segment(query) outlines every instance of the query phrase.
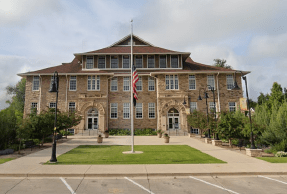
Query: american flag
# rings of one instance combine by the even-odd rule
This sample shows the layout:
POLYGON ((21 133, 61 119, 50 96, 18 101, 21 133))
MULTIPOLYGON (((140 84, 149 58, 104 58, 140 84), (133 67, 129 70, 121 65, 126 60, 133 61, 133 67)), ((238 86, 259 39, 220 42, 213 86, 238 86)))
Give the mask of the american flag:
POLYGON ((138 97, 136 89, 136 84, 138 81, 139 80, 138 75, 136 69, 136 68, 133 64, 132 70, 132 74, 133 78, 132 78, 133 94, 133 98, 134 106, 136 106, 136 100, 138 100, 138 97))

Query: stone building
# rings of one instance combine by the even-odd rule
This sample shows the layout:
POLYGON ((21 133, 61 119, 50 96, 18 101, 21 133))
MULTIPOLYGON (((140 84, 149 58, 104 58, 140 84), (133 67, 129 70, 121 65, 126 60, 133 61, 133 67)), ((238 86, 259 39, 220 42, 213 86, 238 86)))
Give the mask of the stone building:
MULTIPOLYGON (((26 96, 24 116, 30 114, 32 108, 36 108, 38 112, 45 110, 49 107, 55 107, 55 93, 49 93, 50 84, 54 71, 59 72, 59 94, 58 107, 60 111, 77 111, 83 118, 80 124, 75 127, 76 131, 98 129, 102 131, 109 128, 130 128, 130 112, 131 106, 130 101, 130 76, 131 36, 129 35, 110 46, 99 50, 82 53, 76 53, 72 62, 36 71, 18 74, 27 79, 26 86, 26 96)), ((134 108, 134 128, 145 128, 188 131, 187 115, 195 109, 206 112, 205 100, 198 101, 199 91, 202 95, 206 88, 209 94, 208 105, 209 110, 213 108, 213 95, 208 86, 215 87, 216 112, 234 110, 239 108, 239 100, 243 94, 242 90, 232 91, 235 70, 216 67, 194 62, 190 57, 190 53, 174 51, 154 46, 134 35, 133 40, 133 60, 139 76, 139 80, 137 84, 138 98, 137 104, 134 108)), ((238 73, 235 80, 241 85, 241 80, 238 73)), ((246 74, 250 72, 242 72, 246 74)))

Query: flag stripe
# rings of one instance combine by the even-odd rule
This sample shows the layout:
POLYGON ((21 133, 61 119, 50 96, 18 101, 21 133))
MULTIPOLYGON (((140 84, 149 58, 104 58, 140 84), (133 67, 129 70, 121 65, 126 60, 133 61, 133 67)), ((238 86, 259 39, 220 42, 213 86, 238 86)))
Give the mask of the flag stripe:
POLYGON ((136 89, 136 84, 138 81, 139 80, 138 75, 136 69, 136 68, 133 64, 132 71, 133 71, 132 75, 133 75, 132 81, 133 85, 132 83, 133 87, 133 95, 136 100, 138 100, 138 95, 136 89))

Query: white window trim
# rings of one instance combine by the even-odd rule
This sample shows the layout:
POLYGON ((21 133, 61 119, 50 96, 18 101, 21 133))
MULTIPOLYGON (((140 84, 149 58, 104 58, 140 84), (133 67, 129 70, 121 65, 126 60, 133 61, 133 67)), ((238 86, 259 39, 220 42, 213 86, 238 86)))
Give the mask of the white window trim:
POLYGON ((100 69, 106 69, 106 56, 104 55, 98 55, 97 60, 97 68, 100 69), (99 68, 99 57, 104 57, 105 59, 105 64, 104 68, 99 68))
MULTIPOLYGON (((163 55, 159 55, 159 69, 166 69, 167 67, 167 54, 166 56, 165 54, 166 61, 166 67, 160 67, 160 57, 163 56, 165 55, 163 55)), ((176 69, 177 69, 177 68, 176 67, 176 69)))
POLYGON ((110 85, 110 90, 111 92, 115 92, 118 91, 118 77, 114 77, 115 80, 116 78, 116 84, 117 82, 116 87, 117 85, 117 90, 112 90, 112 81, 113 77, 111 80, 110 85))
POLYGON ((77 76, 75 75, 70 75, 69 88, 69 91, 77 91, 77 76), (71 89, 71 77, 74 76, 76 77, 75 82, 76 80, 76 89, 75 90, 71 90, 70 87, 71 89))
POLYGON ((196 90, 196 75, 188 75, 188 80, 189 86, 189 90, 196 90), (194 76, 195 85, 195 89, 190 89, 190 76, 194 76))
MULTIPOLYGON (((208 76, 213 76, 213 80, 214 84, 213 82, 214 88, 215 91, 216 89, 215 80, 215 76, 211 74, 207 74, 207 78, 206 76, 207 80, 205 81, 207 81, 207 85, 209 85, 208 80, 208 76)), ((209 88, 208 86, 208 90, 212 90, 209 88)))
POLYGON ((85 69, 94 69, 94 61, 95 59, 94 58, 96 57, 88 55, 86 57, 86 62, 85 69), (87 61, 88 57, 92 57, 93 59, 93 64, 92 68, 87 68, 87 61))
POLYGON ((36 114, 38 114, 38 106, 39 106, 38 102, 31 102, 30 114, 31 112, 32 114, 32 109, 36 108, 36 114), (31 106, 34 104, 36 104, 36 107, 31 106))
POLYGON ((139 79, 137 83, 136 82, 136 87, 138 83, 141 83, 140 87, 141 85, 141 90, 136 89, 138 90, 136 91, 143 91, 143 85, 142 76, 138 76, 139 79))
MULTIPOLYGON (((100 91, 100 76, 98 75, 87 75, 87 91, 95 91, 100 91), (93 90, 92 87, 92 82, 91 85, 91 89, 89 90, 88 87, 88 82, 89 78, 88 77, 90 76, 92 76, 90 77, 95 76, 95 89, 93 90), (99 81, 99 89, 97 89, 97 85, 98 79, 99 81), (99 76, 99 79, 98 78, 99 76)), ((92 81, 92 78, 91 79, 92 81)))
POLYGON ((76 110, 76 102, 69 102, 68 107, 68 109, 69 113, 71 108, 70 103, 74 103, 75 104, 74 109, 75 107, 75 112, 76 110))
POLYGON ((122 55, 122 69, 129 69, 131 66, 131 59, 130 55, 122 55), (125 68, 123 67, 124 65, 124 56, 128 56, 129 58, 129 68, 125 68))
POLYGON ((136 104, 141 104, 142 105, 141 108, 142 112, 141 110, 142 116, 141 118, 137 118, 137 114, 136 116, 137 111, 137 107, 135 107, 135 118, 138 119, 143 119, 143 103, 138 103, 136 104))
POLYGON ((56 107, 51 107, 51 104, 54 103, 56 106, 56 102, 51 102, 49 104, 49 108, 54 108, 56 107))
POLYGON ((131 115, 130 107, 130 103, 123 103, 123 115, 123 119, 130 119, 130 113, 131 115), (125 111, 124 113, 125 108, 128 108, 126 107, 124 105, 124 104, 128 104, 128 106, 129 104, 128 109, 129 117, 127 118, 124 117, 125 111))
POLYGON ((233 89, 228 89, 228 76, 232 76, 232 83, 233 81, 232 86, 234 83, 234 79, 232 74, 227 74, 226 77, 226 86, 227 90, 231 90, 233 89))
POLYGON ((40 76, 33 76, 32 85, 32 91, 39 91, 40 90, 40 76), (38 90, 34 90, 34 78, 37 77, 39 78, 38 81, 39 82, 38 86, 38 90))
MULTIPOLYGON (((172 67, 171 62, 172 62, 171 59, 172 56, 176 56, 176 54, 173 55, 172 53, 170 56, 170 68, 173 68, 175 67, 172 67)), ((176 69, 180 68, 179 65, 179 55, 177 55, 178 61, 178 67, 174 69, 176 69)))
MULTIPOLYGON (((110 103, 110 119, 118 119, 118 107, 118 103, 110 103), (111 117, 112 113, 112 104, 116 104, 117 106, 116 105, 117 111, 117 117, 115 118, 113 118, 111 117)), ((115 108, 114 106, 113 108, 115 108)))
POLYGON ((193 112, 193 110, 197 110, 198 106, 197 108, 197 102, 193 101, 191 101, 190 104, 189 109, 190 107, 190 112, 193 112), (195 109, 191 109, 191 103, 194 102, 195 102, 195 106, 196 104, 195 109))
POLYGON ((110 68, 113 69, 120 69, 119 66, 119 56, 117 55, 110 55, 110 68), (116 68, 112 68, 112 56, 117 56, 118 63, 117 64, 118 67, 116 68))
POLYGON ((126 92, 130 91, 131 90, 130 86, 131 88, 131 78, 127 76, 124 76, 123 79, 123 91, 126 92), (124 88, 126 87, 124 87, 125 85, 124 86, 125 82, 124 78, 129 78, 129 82, 128 87, 129 85, 129 90, 125 90, 124 88))
POLYGON ((156 82, 155 84, 155 78, 150 76, 148 78, 148 91, 155 91, 155 86, 156 82), (150 81, 153 81, 154 90, 150 90, 150 81), (153 80, 150 80, 150 78, 153 78, 153 80))
MULTIPOLYGON (((228 107, 228 111, 231 112, 230 109, 230 104, 229 103, 234 103, 232 102, 228 102, 228 107)), ((235 105, 235 111, 237 111, 237 103, 235 102, 234 101, 235 105)))
POLYGON ((156 65, 155 64, 155 55, 147 55, 147 66, 145 67, 149 68, 154 69, 156 65), (153 62, 154 60, 154 67, 149 67, 149 62, 148 58, 149 56, 153 56, 154 57, 153 62))
POLYGON ((156 119, 156 105, 155 104, 157 103, 148 103, 148 115, 149 119, 156 119), (154 104, 154 107, 151 108, 154 108, 154 117, 150 117, 150 104, 154 104))
MULTIPOLYGON (((179 90, 179 86, 180 86, 179 81, 179 76, 177 74, 168 74, 169 78, 169 89, 166 89, 166 86, 165 89, 166 90, 175 90, 179 90), (173 81, 174 86, 174 89, 170 89, 170 76, 173 75, 173 79, 174 83, 173 81), (178 82, 178 88, 176 89, 175 88, 175 75, 177 76, 178 82)), ((166 83, 166 76, 168 75, 165 75, 165 85, 166 83)))
POLYGON ((143 68, 143 69, 147 69, 148 68, 144 68, 143 58, 143 55, 135 55, 134 57, 135 63, 134 63, 136 68, 139 69, 143 68), (136 60, 136 56, 141 56, 142 58, 142 67, 140 68, 137 67, 136 60))

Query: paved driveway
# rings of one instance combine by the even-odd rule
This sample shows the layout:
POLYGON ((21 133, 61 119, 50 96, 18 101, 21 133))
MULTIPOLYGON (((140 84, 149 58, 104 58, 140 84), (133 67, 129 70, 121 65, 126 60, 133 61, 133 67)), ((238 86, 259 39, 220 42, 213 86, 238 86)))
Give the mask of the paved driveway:
POLYGON ((172 193, 181 194, 185 193, 200 194, 204 193, 207 194, 236 193, 257 194, 271 194, 269 193, 283 194, 287 194, 287 176, 230 176, 212 177, 208 176, 204 177, 199 176, 197 177, 189 176, 187 177, 160 177, 154 178, 139 177, 135 178, 131 177, 117 178, 50 178, 0 178, 0 194, 9 193, 7 194, 54 193, 68 194, 73 193, 81 194, 88 193, 98 194, 96 193, 107 193, 144 194, 149 193, 154 194, 163 194, 172 193))

